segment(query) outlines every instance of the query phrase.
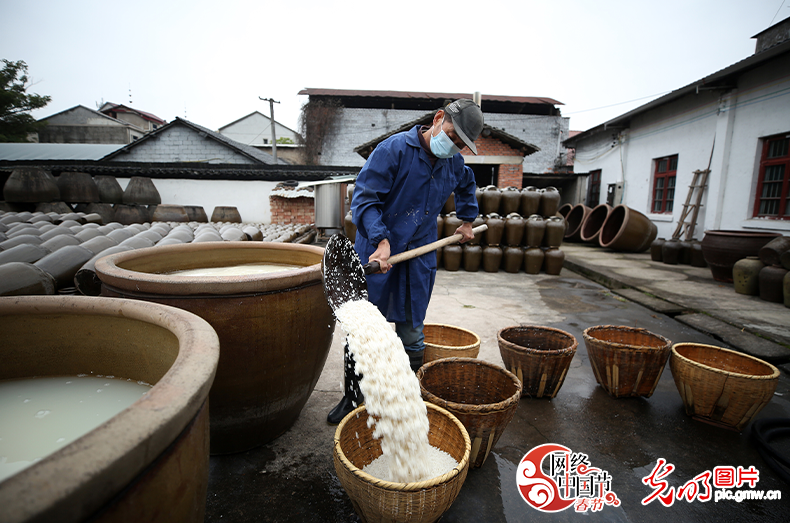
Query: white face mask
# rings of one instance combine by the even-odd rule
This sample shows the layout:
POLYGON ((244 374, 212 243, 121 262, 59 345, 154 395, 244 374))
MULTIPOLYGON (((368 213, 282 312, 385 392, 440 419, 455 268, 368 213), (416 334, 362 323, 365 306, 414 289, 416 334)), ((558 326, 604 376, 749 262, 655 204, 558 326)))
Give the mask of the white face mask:
MULTIPOLYGON (((456 146, 443 129, 442 131, 440 124, 440 130, 439 134, 435 136, 431 135, 430 148, 432 153, 439 158, 450 158, 459 152, 460 152, 460 148, 456 146)), ((445 122, 443 117, 442 124, 445 122)))

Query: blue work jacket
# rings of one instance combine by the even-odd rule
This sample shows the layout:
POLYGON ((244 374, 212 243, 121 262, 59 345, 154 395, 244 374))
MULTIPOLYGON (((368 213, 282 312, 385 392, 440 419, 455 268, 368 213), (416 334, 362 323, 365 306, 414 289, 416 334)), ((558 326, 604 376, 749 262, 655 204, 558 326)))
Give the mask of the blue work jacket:
MULTIPOLYGON (((450 194, 455 192, 456 214, 462 221, 472 222, 479 213, 476 198, 474 173, 466 166, 460 152, 449 159, 437 159, 433 167, 428 153, 421 147, 419 137, 420 125, 408 131, 394 135, 379 144, 370 156, 357 178, 351 205, 353 221, 357 228, 355 249, 363 264, 367 263, 380 241, 388 238, 392 255, 437 241, 437 217, 450 194)), ((413 327, 424 321, 434 282, 437 264, 435 251, 416 258, 396 264, 385 274, 374 274, 367 277, 369 300, 376 305, 389 322, 402 323, 406 321, 406 297, 410 296, 413 327)))

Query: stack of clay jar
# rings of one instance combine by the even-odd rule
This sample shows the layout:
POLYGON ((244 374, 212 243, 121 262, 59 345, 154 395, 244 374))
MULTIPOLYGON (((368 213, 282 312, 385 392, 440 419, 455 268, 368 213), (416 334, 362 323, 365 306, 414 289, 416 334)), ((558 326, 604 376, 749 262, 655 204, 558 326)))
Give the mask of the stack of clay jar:
POLYGON ((735 291, 741 294, 758 296, 763 300, 778 303, 783 303, 786 307, 790 307, 790 236, 778 236, 769 242, 759 250, 758 256, 749 256, 736 262, 732 268, 733 282, 735 291))
MULTIPOLYGON (((477 190, 477 198, 481 213, 473 223, 474 227, 485 223, 489 229, 463 245, 447 246, 437 253, 437 264, 449 271, 465 270, 473 273, 481 269, 487 272, 497 272, 501 270, 510 273, 516 273, 522 270, 530 274, 537 274, 542 270, 548 274, 560 274, 565 255, 559 248, 565 233, 566 226, 564 218, 557 214, 560 196, 556 188, 538 189, 534 187, 528 187, 522 190, 512 187, 501 190, 493 185, 477 190)), ((438 219, 438 234, 439 238, 451 236, 462 222, 455 214, 454 195, 451 195, 438 219)))

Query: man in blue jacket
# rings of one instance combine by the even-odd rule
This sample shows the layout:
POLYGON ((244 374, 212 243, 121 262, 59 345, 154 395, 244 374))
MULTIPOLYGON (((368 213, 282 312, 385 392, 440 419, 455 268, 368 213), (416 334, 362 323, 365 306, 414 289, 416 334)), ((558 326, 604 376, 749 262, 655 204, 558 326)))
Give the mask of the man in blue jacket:
MULTIPOLYGON (((367 277, 369 301, 375 304, 388 321, 395 323, 397 333, 407 351, 412 369, 416 372, 423 363, 424 345, 423 324, 435 279, 436 267, 436 253, 432 252, 395 265, 387 263, 390 256, 428 244, 437 239, 437 217, 451 193, 455 192, 456 216, 464 222, 455 232, 463 235, 462 243, 473 238, 471 223, 479 213, 476 199, 474 173, 465 164, 460 151, 465 147, 478 154, 474 143, 483 129, 483 113, 472 100, 460 99, 437 111, 430 126, 416 126, 408 131, 394 135, 379 144, 368 159, 357 178, 353 195, 351 211, 357 230, 355 249, 362 263, 378 261, 382 272, 367 277)), ((353 357, 345 346, 345 383, 343 400, 328 414, 328 423, 339 423, 347 413, 363 401, 354 367, 353 357)))

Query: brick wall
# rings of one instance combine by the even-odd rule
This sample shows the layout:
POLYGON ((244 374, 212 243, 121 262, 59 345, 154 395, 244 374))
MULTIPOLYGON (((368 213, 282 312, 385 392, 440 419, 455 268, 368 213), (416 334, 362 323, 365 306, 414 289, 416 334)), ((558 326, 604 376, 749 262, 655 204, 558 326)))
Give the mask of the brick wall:
MULTIPOLYGON (((509 156, 522 157, 522 153, 496 138, 480 136, 475 142, 478 154, 478 156, 509 156)), ((498 179, 497 184, 498 188, 515 187, 521 190, 523 178, 523 163, 516 164, 500 164, 498 170, 498 179)), ((467 147, 461 151, 463 155, 472 155, 472 153, 467 147)))
POLYGON ((295 224, 310 224, 315 223, 315 219, 314 198, 307 197, 287 198, 276 196, 270 196, 269 198, 271 213, 271 223, 276 225, 295 224))

